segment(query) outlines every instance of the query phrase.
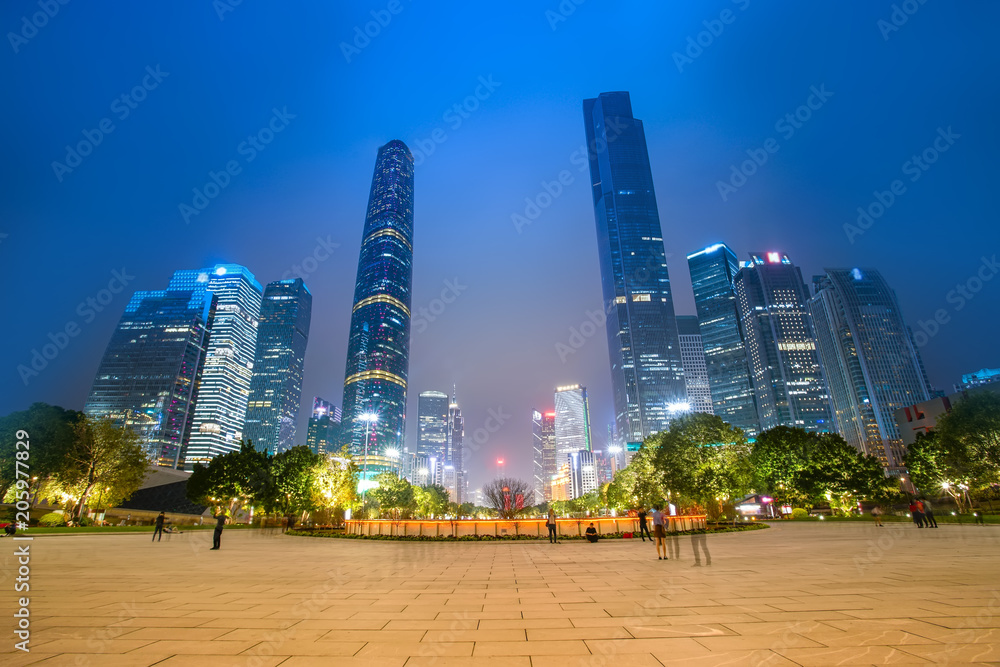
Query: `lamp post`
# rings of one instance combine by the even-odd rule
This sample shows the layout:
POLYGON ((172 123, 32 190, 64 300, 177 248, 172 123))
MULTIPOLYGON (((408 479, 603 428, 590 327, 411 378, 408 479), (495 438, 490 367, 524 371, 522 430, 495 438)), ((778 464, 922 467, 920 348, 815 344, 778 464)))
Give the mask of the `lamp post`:
POLYGON ((369 436, 371 424, 376 423, 378 419, 377 413, 363 413, 358 418, 365 423, 365 443, 364 452, 363 475, 362 502, 362 507, 364 507, 368 483, 367 472, 369 436))

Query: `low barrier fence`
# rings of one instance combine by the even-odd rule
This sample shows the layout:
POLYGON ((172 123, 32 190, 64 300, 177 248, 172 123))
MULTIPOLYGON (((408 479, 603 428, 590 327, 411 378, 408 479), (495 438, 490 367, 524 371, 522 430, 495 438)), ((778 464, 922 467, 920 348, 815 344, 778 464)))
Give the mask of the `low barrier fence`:
MULTIPOLYGON (((462 519, 457 520, 349 520, 345 522, 345 533, 360 535, 455 537, 491 535, 498 537, 522 535, 544 537, 548 535, 545 519, 491 520, 462 519)), ((640 533, 639 520, 635 517, 597 517, 593 518, 561 518, 556 520, 557 534, 563 536, 582 536, 592 522, 599 535, 618 533, 640 533)), ((682 532, 706 528, 706 515, 701 515, 663 517, 670 522, 666 527, 668 532, 682 532)), ((647 525, 652 532, 652 521, 647 519, 647 525)))

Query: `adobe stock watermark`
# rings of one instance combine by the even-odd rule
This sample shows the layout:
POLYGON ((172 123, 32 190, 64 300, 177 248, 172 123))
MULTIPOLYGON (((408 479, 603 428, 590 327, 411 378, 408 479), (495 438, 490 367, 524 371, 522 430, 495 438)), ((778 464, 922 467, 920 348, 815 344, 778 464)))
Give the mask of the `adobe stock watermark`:
MULTIPOLYGON (((79 335, 82 330, 80 325, 76 319, 70 319, 66 324, 54 333, 50 331, 47 336, 49 341, 41 346, 30 350, 30 359, 27 364, 19 364, 16 369, 24 385, 28 386, 31 379, 38 376, 69 345, 71 340, 79 335)), ((90 324, 114 299, 115 295, 120 294, 135 277, 127 273, 126 268, 119 270, 111 270, 111 277, 106 287, 89 296, 78 304, 75 310, 83 324, 90 324)))
POLYGON ((370 11, 373 20, 367 22, 362 26, 355 26, 353 30, 353 38, 351 43, 341 41, 338 45, 347 63, 351 63, 353 57, 358 55, 371 44, 372 40, 379 36, 384 28, 388 27, 394 17, 402 12, 405 7, 400 0, 390 0, 384 9, 370 11))
POLYGON ((39 30, 43 28, 59 13, 61 6, 67 5, 71 0, 38 0, 37 5, 41 10, 33 13, 30 17, 26 15, 22 17, 19 32, 8 31, 7 37, 15 54, 18 54, 21 48, 37 35, 39 30))
MULTIPOLYGON (((727 8, 720 12, 718 18, 703 21, 702 25, 706 28, 693 36, 689 35, 686 40, 686 47, 683 53, 676 51, 672 54, 673 61, 679 73, 683 73, 684 66, 693 64, 694 60, 701 56, 707 48, 711 46, 724 31, 726 26, 734 23, 738 14, 731 9, 727 8)), ((751 0, 731 0, 743 12, 749 5, 751 0)))
POLYGON ((587 0, 561 0, 555 10, 548 9, 543 13, 549 24, 552 31, 555 31, 560 23, 564 22, 587 0))
POLYGON ((884 41, 888 41, 891 34, 900 30, 902 26, 906 24, 911 16, 917 13, 920 8, 928 0, 905 0, 901 3, 892 5, 892 11, 889 16, 888 20, 881 18, 876 22, 876 26, 882 35, 884 41))
MULTIPOLYGON (((66 175, 71 173, 82 164, 84 158, 92 154, 96 147, 100 145, 106 137, 115 131, 116 126, 111 117, 105 117, 100 120, 95 128, 82 130, 83 138, 73 146, 65 145, 66 154, 63 162, 56 160, 51 163, 55 177, 61 183, 66 175)), ((109 107, 111 112, 121 121, 126 120, 131 114, 164 79, 169 76, 169 72, 162 72, 159 64, 154 67, 147 66, 143 78, 129 91, 113 99, 109 107)))
MULTIPOLYGON (((778 152, 781 146, 777 139, 771 137, 764 141, 762 147, 745 151, 749 158, 738 165, 732 164, 730 177, 726 181, 718 180, 716 186, 722 200, 727 202, 730 195, 737 192, 768 160, 770 156, 778 152)), ((779 132, 785 141, 790 140, 812 117, 815 112, 821 109, 834 94, 826 89, 823 83, 818 88, 814 85, 810 87, 810 94, 804 103, 778 119, 774 125, 775 131, 779 132)))
POLYGON ((242 0, 213 0, 212 5, 220 21, 225 21, 225 14, 235 11, 236 7, 242 4, 242 0))
POLYGON ((417 334, 423 333, 429 326, 433 322, 444 313, 449 305, 455 302, 458 298, 469 286, 462 285, 457 277, 452 280, 446 279, 439 297, 432 299, 427 306, 422 306, 414 310, 419 314, 412 318, 411 325, 417 334))
MULTIPOLYGON (((1000 271, 1000 264, 997 260, 997 255, 993 253, 992 257, 982 256, 980 265, 974 273, 963 282, 956 284, 954 288, 946 294, 946 302, 952 305, 953 312, 960 312, 984 288, 985 284, 993 279, 1000 271)), ((951 315, 947 309, 941 307, 935 311, 933 317, 927 320, 918 320, 919 331, 914 332, 913 337, 914 343, 919 347, 925 346, 932 338, 938 334, 942 326, 951 321, 951 315)))
MULTIPOLYGON (((907 187, 902 179, 894 179, 886 191, 873 191, 874 200, 867 205, 858 207, 856 224, 844 223, 843 228, 850 244, 854 244, 855 238, 862 235, 893 206, 899 197, 906 193, 907 187)), ((911 183, 915 182, 938 161, 941 155, 949 150, 961 136, 953 131, 951 125, 946 129, 937 127, 937 135, 931 144, 918 154, 914 154, 901 165, 901 170, 911 183)))
MULTIPOLYGON (((466 96, 461 102, 454 104, 444 111, 442 118, 452 131, 458 130, 467 119, 480 107, 480 103, 487 100, 502 83, 494 80, 492 74, 485 77, 478 76, 478 84, 471 95, 466 96)), ((433 130, 428 138, 415 140, 410 144, 415 166, 421 165, 427 157, 434 153, 438 145, 445 143, 449 137, 444 128, 438 127, 433 130)))
POLYGON ((340 247, 340 244, 332 242, 330 234, 325 239, 322 237, 317 237, 317 243, 311 253, 307 255, 297 264, 293 264, 289 270, 285 271, 282 275, 282 280, 287 280, 297 278, 301 278, 305 281, 308 277, 317 271, 320 265, 331 257, 336 249, 340 247))
MULTIPOLYGON (((208 181, 200 188, 192 188, 193 196, 190 204, 182 202, 178 206, 179 212, 185 224, 189 224, 192 217, 200 215, 208 206, 232 182, 232 178, 242 173, 243 166, 237 157, 227 161, 218 172, 212 170, 208 172, 208 181)), ((287 107, 281 109, 273 108, 271 117, 266 124, 255 133, 247 136, 236 148, 236 153, 243 158, 243 162, 248 165, 258 157, 274 139, 276 135, 283 131, 296 116, 288 112, 287 107)))

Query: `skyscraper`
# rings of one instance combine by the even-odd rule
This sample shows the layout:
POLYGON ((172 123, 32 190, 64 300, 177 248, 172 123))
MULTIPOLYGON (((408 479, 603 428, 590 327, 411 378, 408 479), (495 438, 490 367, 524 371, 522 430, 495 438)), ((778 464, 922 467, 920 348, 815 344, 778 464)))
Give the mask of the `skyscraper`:
POLYGON ((199 385, 191 432, 185 458, 185 469, 192 470, 195 463, 207 464, 215 456, 237 450, 242 436, 252 374, 262 291, 261 285, 247 268, 234 264, 219 264, 209 269, 176 271, 167 289, 192 290, 214 294, 217 301, 216 313, 209 334, 204 368, 199 385))
POLYGON ((815 432, 834 431, 829 408, 829 400, 819 364, 811 319, 805 305, 809 297, 799 269, 781 252, 751 253, 752 261, 739 270, 734 280, 734 288, 759 415, 760 428, 765 430, 781 425, 803 428, 815 432))
POLYGON ((677 316, 679 343, 684 370, 684 374, 689 411, 708 414, 714 414, 702 338, 700 332, 697 316, 677 316))
POLYGON ((740 327, 733 282, 739 267, 735 252, 720 242, 687 256, 697 310, 714 413, 731 425, 741 428, 751 437, 760 431, 743 337, 740 327))
POLYGON ((137 291, 128 304, 106 349, 83 411, 90 417, 111 419, 136 431, 153 461, 158 465, 176 468, 184 462, 184 447, 190 432, 196 398, 196 388, 204 362, 207 334, 214 315, 214 300, 209 292, 191 290, 137 291))
POLYGON ((416 453, 421 456, 432 457, 443 457, 448 439, 449 407, 449 400, 447 394, 437 391, 427 391, 421 393, 418 398, 418 433, 416 453))
POLYGON ((457 397, 454 393, 448 408, 448 422, 447 439, 444 464, 446 470, 453 467, 453 473, 446 473, 446 477, 454 480, 452 484, 447 486, 453 502, 464 503, 466 476, 466 472, 464 468, 464 453, 463 449, 464 435, 464 421, 460 407, 457 401, 457 397))
POLYGON ((586 388, 579 385, 569 385, 558 387, 555 392, 555 434, 556 466, 566 463, 566 455, 583 450, 591 451, 592 447, 590 427, 589 408, 586 388))
POLYGON ((535 504, 551 500, 551 477, 557 473, 555 442, 555 411, 541 412, 535 409, 532 414, 533 481, 535 493, 535 504))
POLYGON ((598 488, 597 472, 594 453, 589 450, 580 450, 567 455, 570 473, 570 488, 569 497, 573 499, 578 498, 598 488))
POLYGON ((815 294, 808 304, 813 321, 819 356, 830 393, 832 413, 838 432, 859 451, 879 457, 886 469, 897 473, 902 471, 905 452, 894 414, 899 409, 929 400, 931 396, 924 380, 918 352, 902 317, 896 295, 876 269, 825 269, 825 275, 814 277, 815 294))
POLYGON ((346 363, 343 405, 343 435, 355 455, 364 454, 366 423, 358 418, 365 413, 374 413, 379 417, 370 427, 369 452, 383 455, 390 449, 402 450, 405 422, 409 343, 412 266, 414 172, 413 157, 404 142, 393 140, 379 148, 374 170, 360 252, 346 363))
POLYGON ((667 428, 671 417, 668 405, 687 401, 671 291, 662 235, 642 121, 633 117, 629 94, 625 92, 610 92, 584 101, 584 115, 598 243, 617 431, 624 440, 638 440, 667 428))
POLYGON ((254 364, 243 437, 250 440, 258 450, 273 454, 285 451, 295 446, 295 435, 301 398, 305 356, 311 317, 312 296, 301 278, 271 282, 265 288, 261 305, 254 364))
POLYGON ((319 397, 314 397, 312 412, 309 419, 306 445, 316 454, 335 454, 339 452, 341 413, 340 408, 319 397))

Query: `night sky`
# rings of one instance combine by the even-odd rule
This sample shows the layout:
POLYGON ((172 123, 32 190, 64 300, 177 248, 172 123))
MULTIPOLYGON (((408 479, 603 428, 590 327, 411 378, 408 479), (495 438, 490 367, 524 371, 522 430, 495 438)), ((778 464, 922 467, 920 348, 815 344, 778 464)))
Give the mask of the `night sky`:
POLYGON ((999 366, 1000 286, 992 260, 1000 250, 996 207, 999 57, 993 44, 1000 5, 985 1, 770 3, 754 0, 656 4, 528 3, 312 2, 68 3, 36 29, 22 20, 42 11, 36 2, 11 1, 0 4, 3 141, 0 241, 5 313, 0 415, 42 401, 81 410, 104 348, 133 290, 164 289, 173 271, 226 261, 246 265, 263 285, 301 267, 314 299, 302 403, 317 395, 340 402, 358 252, 376 150, 390 139, 403 139, 416 155, 413 311, 437 313, 412 331, 407 444, 414 444, 418 392, 457 386, 469 440, 494 409, 505 422, 468 460, 472 489, 493 476, 497 456, 508 459, 507 473, 531 477, 531 408, 551 409, 555 385, 586 384, 598 445, 613 419, 606 338, 602 328, 562 361, 555 348, 602 306, 595 227, 583 149, 582 99, 625 89, 645 127, 677 312, 694 314, 685 254, 723 240, 745 260, 749 251, 782 250, 801 268, 807 281, 824 267, 876 267, 896 290, 907 322, 942 320, 921 350, 932 384, 949 391, 963 373, 999 366), (17 368, 67 326, 75 334, 38 375, 23 381, 17 368), (232 162, 236 175, 207 203, 194 195, 232 162), (100 136, 100 142, 79 161, 65 147, 100 136), (541 205, 529 225, 514 226, 512 214, 526 215, 527 198, 541 205), (731 171, 755 156, 762 162, 743 183, 731 171), (270 143, 253 146, 247 138, 274 123, 270 143), (306 261, 320 245, 338 244, 325 262, 306 261), (117 270, 128 284, 119 294, 103 293, 117 270), (860 206, 882 215, 854 231, 860 206), (186 220, 179 205, 208 204, 186 220), (450 288, 458 294, 448 305, 433 301, 450 288), (740 185, 720 194, 719 180, 740 185), (356 38, 366 25, 375 38, 356 38))

